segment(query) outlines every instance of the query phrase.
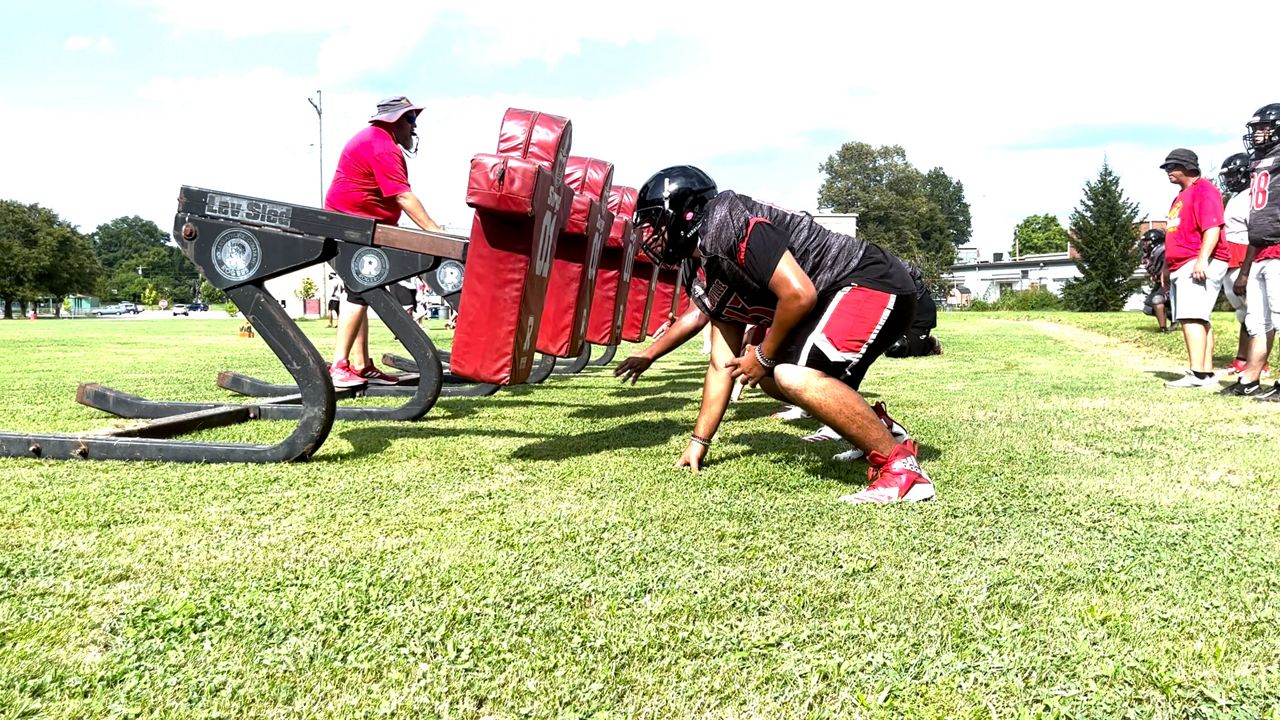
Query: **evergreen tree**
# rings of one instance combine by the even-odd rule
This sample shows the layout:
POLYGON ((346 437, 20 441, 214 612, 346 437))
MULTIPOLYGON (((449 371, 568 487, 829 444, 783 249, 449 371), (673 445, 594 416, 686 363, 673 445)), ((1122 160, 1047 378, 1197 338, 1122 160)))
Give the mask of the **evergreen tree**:
POLYGON ((1105 160, 1096 181, 1086 183, 1081 205, 1072 212, 1071 229, 1074 238, 1073 245, 1079 253, 1076 263, 1083 277, 1066 282, 1063 291, 1063 299, 1068 308, 1080 311, 1114 311, 1122 309, 1127 299, 1140 288, 1141 281, 1132 278, 1140 262, 1139 235, 1137 224, 1138 206, 1125 197, 1118 178, 1105 160))

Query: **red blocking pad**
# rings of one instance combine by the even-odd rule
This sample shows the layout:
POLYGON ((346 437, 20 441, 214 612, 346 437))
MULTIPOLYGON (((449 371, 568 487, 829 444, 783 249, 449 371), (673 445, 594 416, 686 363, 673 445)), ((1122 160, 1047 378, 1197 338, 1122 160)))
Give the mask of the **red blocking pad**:
POLYGON ((452 374, 469 380, 501 384, 523 383, 532 369, 535 344, 557 242, 574 197, 562 180, 571 145, 571 122, 564 118, 534 111, 509 109, 503 117, 497 154, 474 157, 467 192, 467 203, 475 208, 463 286, 459 304, 458 329, 454 339, 450 364, 452 374))
POLYGON ((654 298, 654 290, 656 286, 658 267, 650 261, 648 257, 642 250, 638 250, 634 258, 631 282, 624 314, 623 330, 622 334, 623 340, 630 342, 640 342, 645 339, 654 298))
POLYGON ((613 215, 606 206, 612 187, 613 164, 590 158, 571 156, 566 167, 564 184, 574 192, 570 213, 557 242, 536 348, 540 352, 559 357, 577 357, 583 350, 602 248, 611 230, 613 215))
POLYGON ((679 293, 679 269, 660 268, 657 275, 654 292, 653 307, 650 313, 646 334, 650 336, 654 335, 663 324, 669 321, 670 317, 676 311, 676 304, 679 293))
POLYGON ((632 221, 638 196, 637 189, 626 187, 614 187, 609 197, 608 208, 614 215, 612 226, 601 255, 587 329, 587 340, 593 344, 609 346, 620 344, 632 277, 632 273, 638 238, 632 221))

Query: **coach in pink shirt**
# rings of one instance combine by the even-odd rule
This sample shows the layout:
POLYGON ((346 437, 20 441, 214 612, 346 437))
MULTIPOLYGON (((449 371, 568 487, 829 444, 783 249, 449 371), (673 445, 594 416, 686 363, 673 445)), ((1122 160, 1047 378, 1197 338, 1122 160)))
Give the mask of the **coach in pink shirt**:
POLYGON ((1188 149, 1178 148, 1171 151, 1161 165, 1170 182, 1181 187, 1170 208, 1166 230, 1166 267, 1170 275, 1175 317, 1181 326, 1190 362, 1184 376, 1165 384, 1172 388, 1197 387, 1218 387, 1212 369, 1212 337, 1211 314, 1228 270, 1229 253, 1225 243, 1220 241, 1224 217, 1223 199, 1217 187, 1201 177, 1197 154, 1188 149))
MULTIPOLYGON (((417 117, 423 109, 402 96, 381 100, 367 128, 360 130, 344 147, 325 201, 328 210, 371 218, 380 223, 396 225, 403 212, 424 231, 441 231, 412 191, 407 176, 407 166, 402 149, 412 151, 415 144, 417 117)), ((368 383, 391 384, 399 379, 378 369, 369 357, 367 303, 349 291, 347 300, 350 305, 349 312, 340 313, 334 359, 330 373, 336 387, 349 387, 368 383), (349 361, 354 349, 355 363, 349 361)))

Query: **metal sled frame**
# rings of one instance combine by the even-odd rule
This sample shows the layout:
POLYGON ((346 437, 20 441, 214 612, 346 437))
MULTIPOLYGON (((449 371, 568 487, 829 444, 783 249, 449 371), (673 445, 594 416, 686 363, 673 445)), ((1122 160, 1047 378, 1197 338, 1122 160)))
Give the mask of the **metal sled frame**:
MULTIPOLYGON (((368 385, 358 388, 357 393, 364 396, 407 398, 398 407, 341 406, 336 409, 336 418, 343 420, 382 420, 405 421, 418 420, 428 413, 442 394, 442 386, 447 376, 443 372, 441 355, 423 329, 398 303, 388 289, 389 284, 434 269, 445 260, 465 261, 467 242, 459 237, 380 225, 374 230, 371 245, 354 242, 338 241, 338 257, 332 264, 348 288, 352 288, 376 312, 413 359, 414 369, 395 386, 368 385), (360 275, 358 270, 372 262, 380 276, 373 280, 360 275), (381 248, 377 254, 370 254, 369 248, 381 248)), ((297 393, 297 386, 271 383, 240 373, 224 370, 216 380, 220 387, 243 395, 259 397, 281 397, 297 393)))
POLYGON ((337 395, 351 395, 349 391, 334 392, 321 355, 262 284, 268 279, 336 256, 337 248, 333 238, 307 231, 330 224, 336 232, 359 233, 347 217, 306 208, 286 206, 228 194, 183 187, 173 233, 183 251, 213 284, 226 292, 297 382, 296 392, 266 402, 239 404, 152 401, 93 383, 82 384, 77 391, 78 402, 124 417, 152 419, 150 423, 76 434, 0 433, 0 454, 11 457, 101 460, 142 460, 180 462, 273 462, 306 460, 320 448, 333 426, 337 395), (254 419, 288 419, 298 421, 292 433, 274 445, 173 440, 179 434, 245 422, 254 419), (226 221, 250 207, 269 208, 277 215, 262 223, 226 221), (284 209, 296 216, 296 221, 278 215, 284 209), (219 247, 233 250, 219 256, 219 247))

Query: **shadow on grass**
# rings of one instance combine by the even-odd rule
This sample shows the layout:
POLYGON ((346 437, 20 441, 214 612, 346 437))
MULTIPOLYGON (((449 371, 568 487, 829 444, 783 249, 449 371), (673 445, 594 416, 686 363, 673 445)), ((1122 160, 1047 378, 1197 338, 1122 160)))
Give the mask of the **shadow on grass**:
POLYGON ((622 448, 652 447, 665 444, 685 431, 685 423, 661 421, 641 421, 591 432, 560 435, 503 430, 464 429, 424 423, 408 424, 391 424, 349 429, 335 434, 352 445, 352 451, 337 453, 326 453, 311 460, 318 463, 345 460, 353 457, 374 454, 387 450, 396 440, 438 440, 442 442, 452 442, 465 437, 492 438, 499 434, 504 437, 528 439, 534 441, 521 447, 510 455, 515 459, 542 461, 559 461, 622 448))

